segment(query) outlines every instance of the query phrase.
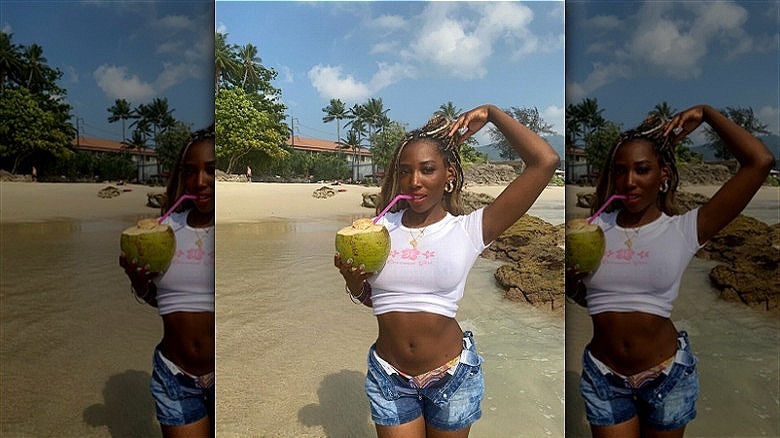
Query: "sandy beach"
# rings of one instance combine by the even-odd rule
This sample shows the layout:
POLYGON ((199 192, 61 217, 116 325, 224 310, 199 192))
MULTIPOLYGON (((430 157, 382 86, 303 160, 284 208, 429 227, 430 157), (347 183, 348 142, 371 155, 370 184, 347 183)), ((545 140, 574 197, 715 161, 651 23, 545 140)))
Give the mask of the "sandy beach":
MULTIPOLYGON (((148 390, 151 352, 161 335, 161 322, 155 310, 135 303, 128 291, 128 282, 118 265, 118 234, 140 218, 159 216, 158 210, 145 206, 148 192, 162 192, 164 188, 127 185, 120 196, 105 200, 96 193, 110 184, 58 184, 4 182, 0 184, 0 404, 2 436, 44 436, 55 430, 63 436, 161 436, 148 390)), ((365 354, 376 334, 376 324, 371 312, 351 304, 344 295, 342 279, 332 267, 333 233, 354 218, 372 215, 373 210, 361 206, 362 192, 379 190, 360 186, 330 186, 340 191, 329 200, 311 197, 318 184, 217 183, 217 308, 218 436, 374 436, 362 386, 365 370, 365 354)), ((587 436, 576 388, 581 350, 591 333, 585 309, 567 308, 564 364, 564 321, 541 311, 504 300, 492 275, 499 263, 480 259, 473 269, 457 317, 463 328, 475 332, 478 349, 485 359, 486 398, 483 402, 483 417, 472 429, 472 437, 515 436, 563 436, 565 407, 566 436, 587 436)), ((778 321, 716 299, 706 278, 712 262, 694 260, 688 270, 673 315, 675 324, 691 333, 694 350, 701 360, 702 390, 698 419, 689 427, 687 436, 779 436, 777 407, 780 333, 778 321)), ((564 198, 568 217, 584 217, 588 212, 574 207, 576 192, 593 188, 548 187, 529 213, 555 224, 562 223, 564 198)), ((780 188, 763 187, 744 212, 768 223, 778 223, 780 188)), ((503 186, 471 187, 496 197, 503 186)), ((688 190, 711 195, 715 187, 693 187, 688 190)))
MULTIPOLYGON (((356 185, 300 184, 268 183, 249 183, 219 182, 217 188, 217 223, 227 223, 248 222, 274 218, 283 218, 301 220, 346 215, 369 216, 374 210, 361 206, 363 192, 379 193, 379 188, 356 185), (319 199, 312 196, 313 191, 325 185, 338 191, 335 196, 325 199, 319 199)), ((545 189, 535 205, 538 208, 546 203, 563 202, 564 188, 551 186, 545 189)), ((466 187, 466 190, 490 195, 494 197, 498 196, 505 186, 494 185, 466 187)))

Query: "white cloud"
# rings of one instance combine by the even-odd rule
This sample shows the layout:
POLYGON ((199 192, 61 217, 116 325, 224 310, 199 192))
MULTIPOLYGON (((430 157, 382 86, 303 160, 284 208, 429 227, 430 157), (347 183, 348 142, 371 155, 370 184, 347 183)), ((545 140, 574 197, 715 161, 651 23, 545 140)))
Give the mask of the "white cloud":
POLYGON ((738 3, 720 2, 658 2, 646 1, 633 17, 627 17, 622 20, 613 15, 598 15, 587 20, 586 27, 593 30, 593 42, 587 46, 586 53, 602 54, 606 57, 602 63, 594 63, 593 70, 583 82, 567 84, 567 90, 583 96, 618 79, 630 77, 641 72, 681 79, 696 78, 703 73, 703 61, 716 48, 721 51, 716 56, 732 59, 757 49, 756 44, 744 29, 748 14, 738 3), (626 41, 622 44, 609 43, 609 41, 626 41), (618 39, 618 34, 625 34, 618 39))
POLYGON ((102 65, 93 72, 93 76, 105 94, 112 99, 120 98, 124 98, 130 101, 146 101, 151 99, 158 94, 152 85, 143 81, 136 75, 128 74, 127 67, 120 67, 114 66, 102 65))
POLYGON ((558 134, 563 134, 565 130, 565 110, 563 107, 559 107, 555 105, 552 105, 545 108, 540 111, 540 116, 548 123, 553 125, 553 130, 558 134))
POLYGON ((339 98, 350 102, 362 100, 372 95, 371 91, 367 85, 357 80, 351 75, 345 75, 340 66, 333 67, 329 65, 325 66, 318 64, 308 72, 308 76, 312 84, 321 96, 326 99, 339 98))
POLYGON ((227 26, 222 22, 220 22, 216 25, 215 30, 216 32, 223 33, 227 33, 227 26))
POLYGON ((276 70, 280 73, 282 82, 287 83, 293 83, 294 81, 294 74, 292 70, 287 66, 282 65, 279 69, 276 70))
POLYGON ((402 17, 397 15, 382 15, 372 19, 367 23, 370 27, 393 30, 400 29, 404 28, 406 24, 406 20, 402 17))
POLYGON ((377 70, 368 82, 357 80, 353 75, 344 73, 341 66, 325 66, 319 64, 308 71, 309 80, 323 99, 339 98, 347 102, 355 102, 363 100, 376 94, 382 89, 404 78, 414 76, 414 71, 410 66, 398 63, 392 64, 378 63, 377 70))
POLYGON ((776 135, 780 135, 780 108, 776 107, 768 106, 764 106, 757 111, 757 116, 761 122, 767 124, 767 130, 776 135))

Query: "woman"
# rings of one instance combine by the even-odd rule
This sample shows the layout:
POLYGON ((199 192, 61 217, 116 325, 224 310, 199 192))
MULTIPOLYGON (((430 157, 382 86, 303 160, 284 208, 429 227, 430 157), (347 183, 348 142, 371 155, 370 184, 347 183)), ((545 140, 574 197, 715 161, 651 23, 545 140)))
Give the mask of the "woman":
POLYGON ((378 338, 369 351, 366 389, 379 437, 466 437, 472 424, 481 416, 480 403, 484 390, 479 357, 470 332, 464 333, 455 319, 457 304, 463 293, 468 272, 483 249, 526 212, 546 186, 559 163, 559 157, 544 140, 494 105, 483 105, 463 114, 452 124, 442 117, 435 117, 424 127, 408 134, 394 152, 381 191, 378 213, 399 193, 413 196, 411 200, 398 202, 379 222, 388 228, 391 238, 391 256, 379 273, 364 272, 363 266, 352 266, 352 260, 342 260, 337 253, 334 260, 346 282, 347 293, 354 299, 372 307, 378 322, 378 338), (527 168, 498 197, 491 205, 464 216, 460 196, 464 179, 458 149, 460 144, 489 122, 496 126, 525 162, 527 168))
POLYGON ((215 363, 214 274, 215 148, 214 131, 211 127, 191 135, 182 149, 172 171, 167 189, 167 210, 184 194, 194 195, 196 199, 187 199, 163 222, 171 226, 175 232, 177 249, 173 261, 164 273, 150 272, 147 268, 138 266, 136 261, 120 256, 120 263, 131 281, 133 293, 147 303, 158 308, 163 321, 164 335, 153 356, 153 371, 151 389, 163 435, 167 437, 202 436, 214 436, 214 377, 215 363))
POLYGON ((773 156, 759 140, 710 106, 698 105, 677 114, 667 123, 658 116, 649 116, 640 127, 622 134, 612 149, 598 184, 593 210, 598 209, 613 194, 624 195, 624 199, 612 203, 618 208, 608 208, 595 221, 605 232, 607 250, 598 268, 588 277, 570 270, 567 285, 585 287, 588 310, 592 318, 593 336, 583 355, 583 370, 580 387, 593 437, 682 437, 685 427, 696 415, 695 402, 698 394, 697 359, 692 355, 687 335, 684 331, 678 332, 670 318, 673 300, 677 297, 683 271, 698 249, 742 211, 763 183, 774 162, 773 156), (679 179, 675 163, 674 145, 705 122, 715 131, 739 162, 740 168, 707 203, 682 215, 675 216, 674 196, 679 179))

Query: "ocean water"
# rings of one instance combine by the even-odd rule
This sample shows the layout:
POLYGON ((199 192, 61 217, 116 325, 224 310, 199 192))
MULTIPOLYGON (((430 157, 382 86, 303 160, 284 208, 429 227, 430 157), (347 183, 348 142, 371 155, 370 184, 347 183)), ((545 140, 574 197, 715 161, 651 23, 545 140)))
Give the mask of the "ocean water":
POLYGON ((82 221, 59 220, 25 223, 3 223, 0 227, 2 242, 0 246, 0 353, 0 437, 27 436, 161 436, 148 386, 152 350, 161 337, 161 322, 154 309, 137 304, 129 293, 129 282, 118 264, 120 232, 139 218, 130 217, 82 221))
MULTIPOLYGON (((687 426, 685 437, 780 437, 780 321, 775 313, 767 313, 720 300, 717 292, 710 284, 708 273, 718 263, 694 258, 683 275, 680 294, 674 305, 671 318, 678 330, 687 330, 693 353, 699 358, 700 394, 697 404, 697 418, 687 426)), ((568 305, 566 313, 566 437, 588 437, 590 433, 578 387, 581 369, 582 352, 592 335, 591 323, 585 309, 575 305, 568 305)), ((780 221, 780 200, 759 200, 752 202, 743 213, 770 224, 780 221)))
MULTIPOLYGON (((367 350, 376 338, 377 328, 370 309, 353 304, 345 294, 343 279, 333 265, 335 231, 349 224, 356 217, 339 217, 310 221, 267 220, 262 222, 217 225, 217 372, 220 380, 217 389, 217 435, 371 437, 375 434, 364 389, 367 350)), ((492 275, 501 262, 479 259, 471 272, 457 318, 464 330, 473 330, 480 355, 484 357, 486 388, 482 417, 472 428, 471 437, 523 436, 562 437, 564 422, 564 317, 504 299, 492 275)), ((563 222, 562 204, 556 206, 540 205, 533 213, 553 223, 563 222)))

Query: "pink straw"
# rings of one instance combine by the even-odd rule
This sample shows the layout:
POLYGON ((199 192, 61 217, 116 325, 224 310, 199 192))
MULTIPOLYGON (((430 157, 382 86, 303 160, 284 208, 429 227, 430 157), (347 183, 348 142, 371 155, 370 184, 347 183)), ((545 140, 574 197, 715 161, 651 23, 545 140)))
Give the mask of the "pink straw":
POLYGON ((186 199, 193 199, 197 198, 197 196, 188 194, 183 194, 173 205, 167 212, 158 219, 158 223, 162 223, 179 205, 182 202, 186 199))
POLYGON ((403 199, 411 199, 414 197, 410 195, 400 194, 399 194, 391 201, 377 217, 373 219, 373 223, 375 224, 380 220, 382 216, 386 214, 392 206, 400 200, 403 199))
POLYGON ((588 224, 591 224, 592 222, 613 200, 618 199, 625 199, 628 197, 624 195, 614 194, 613 195, 609 197, 605 203, 595 212, 595 214, 590 217, 587 221, 588 224))

